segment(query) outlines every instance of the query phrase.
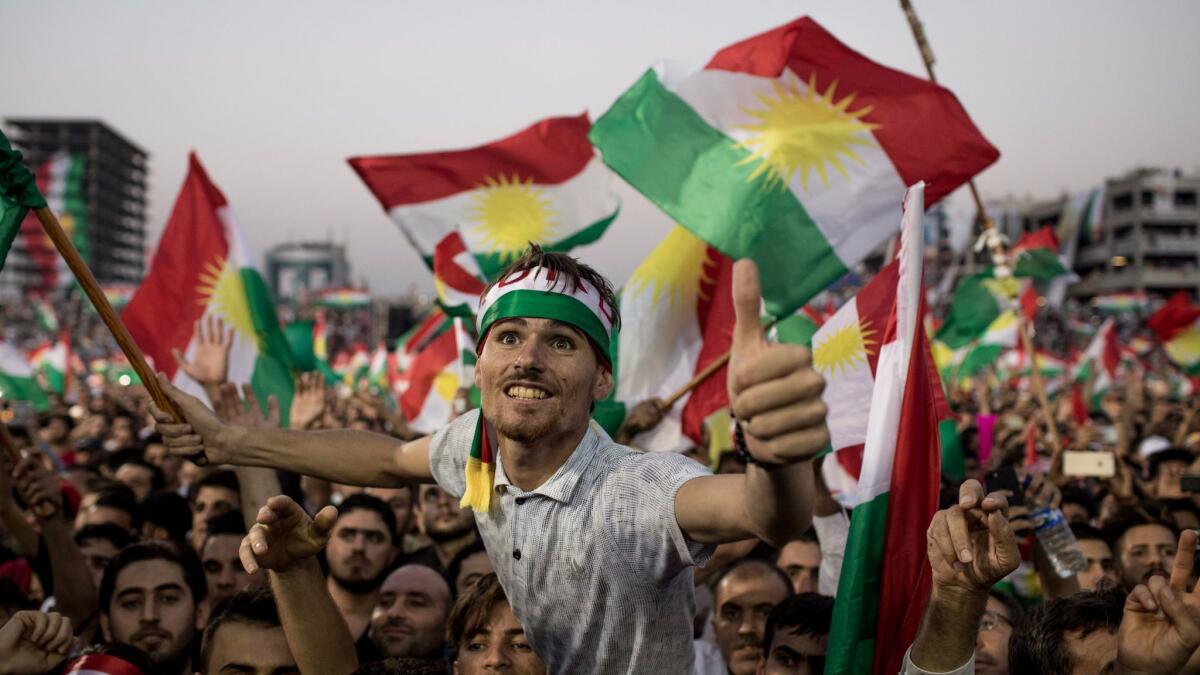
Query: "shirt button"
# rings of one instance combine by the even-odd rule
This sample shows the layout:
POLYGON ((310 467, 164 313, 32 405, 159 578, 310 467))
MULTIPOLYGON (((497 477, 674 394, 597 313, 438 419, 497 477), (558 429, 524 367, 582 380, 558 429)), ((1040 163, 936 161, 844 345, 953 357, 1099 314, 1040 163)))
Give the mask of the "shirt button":
POLYGON ((515 503, 518 505, 523 505, 526 501, 527 497, 519 497, 515 499, 515 503))
POLYGON ((522 555, 520 550, 519 549, 515 549, 512 554, 514 559, 519 561, 520 560, 521 560, 522 555))

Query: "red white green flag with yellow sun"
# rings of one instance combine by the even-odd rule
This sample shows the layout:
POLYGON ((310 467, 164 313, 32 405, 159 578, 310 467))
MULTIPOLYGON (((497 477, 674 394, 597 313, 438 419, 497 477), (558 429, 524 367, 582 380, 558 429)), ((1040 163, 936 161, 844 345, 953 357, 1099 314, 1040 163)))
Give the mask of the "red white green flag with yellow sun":
POLYGON ((471 149, 419 154, 349 158, 351 165, 431 268, 436 245, 457 226, 461 231, 466 250, 475 253, 483 273, 490 279, 533 241, 552 251, 564 251, 596 241, 615 217, 620 203, 611 188, 611 176, 588 142, 589 120, 585 113, 577 117, 548 118, 506 138, 471 149))
POLYGON ((648 71, 595 123, 590 136, 606 163, 675 220, 733 259, 751 258, 758 262, 767 312, 778 317, 790 315, 896 232, 895 211, 910 183, 928 182, 927 203, 939 201, 1000 156, 977 129, 950 90, 873 62, 840 42, 810 18, 804 17, 721 50, 700 70, 664 65, 648 71))
POLYGON ((197 337, 194 332, 201 318, 218 317, 233 331, 233 344, 229 355, 228 381, 251 384, 263 406, 271 393, 279 398, 281 411, 288 412, 292 393, 292 357, 272 300, 252 252, 247 247, 240 224, 217 186, 210 179, 194 153, 190 154, 188 173, 150 264, 149 273, 121 315, 132 336, 151 360, 154 368, 165 373, 176 386, 207 400, 201 387, 178 366, 171 352, 177 348, 188 359, 193 358, 197 337))

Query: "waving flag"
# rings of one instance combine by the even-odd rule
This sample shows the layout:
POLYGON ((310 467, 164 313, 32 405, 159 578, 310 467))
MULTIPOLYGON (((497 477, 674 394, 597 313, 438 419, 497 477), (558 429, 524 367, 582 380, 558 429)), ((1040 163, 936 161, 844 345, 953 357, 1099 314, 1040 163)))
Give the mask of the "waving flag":
POLYGON ((1095 379, 1093 383, 1093 397, 1101 396, 1115 384, 1122 357, 1122 351, 1117 341, 1115 321, 1110 317, 1103 323, 1092 341, 1082 355, 1074 370, 1074 377, 1077 382, 1083 382, 1095 372, 1095 379))
POLYGON ((29 209, 46 207, 46 201, 39 192, 35 177, 23 164, 21 153, 12 148, 6 136, 0 131, 0 270, 4 269, 4 263, 20 229, 29 209))
POLYGON ((11 401, 26 401, 32 403, 39 412, 48 410, 50 406, 49 399, 36 381, 34 368, 27 359, 25 354, 6 341, 0 340, 0 399, 11 401))
POLYGON ((452 419, 454 401, 460 387, 469 385, 465 380, 462 352, 457 332, 453 329, 444 331, 413 356, 406 372, 407 386, 399 400, 401 410, 413 431, 426 434, 434 433, 452 419))
POLYGON ((486 280, 473 254, 467 249, 460 232, 453 229, 436 245, 433 258, 433 267, 435 286, 438 297, 438 303, 448 315, 473 319, 480 297, 486 286, 486 280))
POLYGON ((588 141, 589 121, 586 116, 547 118, 511 136, 489 144, 464 150, 404 155, 352 158, 347 160, 424 259, 431 266, 436 245, 456 226, 461 229, 466 248, 475 253, 485 276, 492 277, 533 242, 550 251, 565 251, 597 240, 613 220, 620 205, 610 186, 610 176, 588 141))
POLYGON ((1189 376, 1200 375, 1200 306, 1192 305, 1185 291, 1179 291, 1148 319, 1147 324, 1162 343, 1171 361, 1177 365, 1189 376))
POLYGON ((1012 274, 1017 277, 1026 277, 1042 281, 1052 280, 1058 277, 1070 274, 1070 270, 1058 254, 1059 245, 1052 226, 1045 226, 1036 231, 1023 234, 1011 251, 1015 261, 1012 274))
POLYGON ((66 390, 67 379, 71 354, 68 335, 63 334, 55 342, 46 342, 32 349, 28 356, 29 362, 44 380, 46 389, 62 395, 66 390))
POLYGON ((177 366, 171 350, 178 349, 189 359, 193 358, 196 342, 194 328, 203 317, 220 317, 234 333, 228 368, 228 381, 239 384, 250 383, 264 407, 270 394, 278 397, 285 419, 292 399, 292 356, 256 258, 246 244, 241 226, 218 187, 211 181, 194 153, 190 154, 188 172, 150 264, 149 273, 121 315, 130 332, 157 370, 164 372, 178 386, 206 400, 202 387, 177 366))
POLYGON ((895 208, 903 200, 906 185, 921 179, 929 182, 929 203, 936 202, 993 162, 1000 155, 977 130, 955 97, 945 88, 870 61, 842 43, 807 16, 721 50, 699 71, 661 65, 647 72, 596 123, 590 136, 608 164, 672 218, 733 259, 750 257, 758 263, 768 313, 785 317, 842 275, 895 232, 895 208))
POLYGON ((956 286, 950 308, 943 324, 936 334, 936 338, 952 349, 958 349, 979 338, 1003 312, 1011 307, 1020 289, 1020 282, 1011 276, 998 277, 990 267, 983 272, 962 278, 956 286))

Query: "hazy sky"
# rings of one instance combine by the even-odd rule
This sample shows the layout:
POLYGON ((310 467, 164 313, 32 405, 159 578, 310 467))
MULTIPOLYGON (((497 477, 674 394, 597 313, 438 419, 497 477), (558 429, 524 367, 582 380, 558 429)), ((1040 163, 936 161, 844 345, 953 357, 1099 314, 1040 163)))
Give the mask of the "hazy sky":
MULTIPOLYGON (((155 243, 183 177, 188 149, 195 149, 230 201, 259 252, 280 241, 328 237, 347 243, 356 275, 386 294, 433 286, 419 259, 344 160, 351 155, 415 152, 473 146, 514 132, 538 118, 589 111, 594 119, 649 66, 661 58, 701 62, 721 47, 808 13, 843 41, 881 63, 918 75, 924 72, 897 0, 691 2, 621 1, 302 2, 44 1, 0 0, 0 116, 94 117, 106 121, 151 153, 149 228, 155 243)), ((1011 193, 1044 196, 1085 188, 1137 164, 1165 165, 1195 172, 1200 165, 1200 2, 1173 0, 1137 3, 1112 0, 969 2, 965 0, 914 0, 935 50, 939 80, 954 90, 985 135, 1001 150, 1002 158, 978 179, 986 197, 1011 193)), ((604 239, 581 253, 620 283, 638 262, 636 252, 665 232, 669 221, 632 190, 620 183, 624 209, 604 239)))

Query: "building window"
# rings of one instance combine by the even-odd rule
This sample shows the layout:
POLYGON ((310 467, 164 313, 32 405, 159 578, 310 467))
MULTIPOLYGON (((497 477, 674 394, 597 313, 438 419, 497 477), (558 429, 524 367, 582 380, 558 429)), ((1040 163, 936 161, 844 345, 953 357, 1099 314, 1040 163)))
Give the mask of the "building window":
POLYGON ((1178 191, 1174 193, 1174 206, 1181 208, 1195 208, 1197 205, 1197 193, 1194 191, 1178 191))
POLYGON ((1123 211, 1132 208, 1133 204, 1133 195, 1129 193, 1124 194, 1115 195, 1112 202, 1113 210, 1116 211, 1123 211))
POLYGON ((1153 206, 1155 199, 1155 194, 1153 191, 1145 190, 1141 192, 1141 204, 1144 206, 1153 206))

